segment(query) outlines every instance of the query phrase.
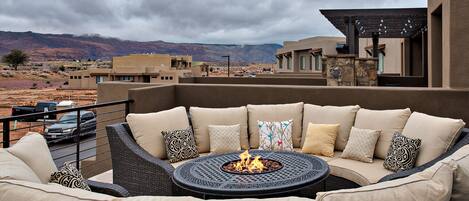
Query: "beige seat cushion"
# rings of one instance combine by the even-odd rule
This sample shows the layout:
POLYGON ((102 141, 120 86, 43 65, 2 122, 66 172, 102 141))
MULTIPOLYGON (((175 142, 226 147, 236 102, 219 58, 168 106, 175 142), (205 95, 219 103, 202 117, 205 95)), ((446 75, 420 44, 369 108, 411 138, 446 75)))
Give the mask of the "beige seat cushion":
POLYGON ((391 143, 394 132, 402 132, 403 129, 408 119, 411 114, 411 110, 408 108, 404 109, 390 110, 370 110, 361 108, 357 113, 355 121, 354 127, 365 129, 379 130, 381 133, 375 148, 375 153, 374 153, 377 158, 385 159, 391 143))
POLYGON ((347 159, 338 158, 330 161, 328 163, 330 167, 331 171, 331 175, 337 176, 354 182, 362 186, 364 186, 376 183, 382 178, 387 175, 395 173, 388 170, 383 167, 384 160, 375 158, 372 163, 368 163, 347 159))
POLYGON ((422 165, 436 158, 447 151, 455 142, 465 124, 462 120, 438 117, 432 116, 417 112, 413 112, 403 130, 402 135, 412 138, 422 140, 418 156, 416 162, 416 166, 422 165))
POLYGON ((21 160, 16 157, 8 152, 6 149, 0 149, 0 180, 19 180, 28 181, 36 183, 41 183, 41 181, 31 168, 21 160))
POLYGON ((361 108, 357 105, 353 106, 321 106, 309 104, 304 104, 303 126, 302 139, 302 145, 304 142, 304 138, 306 134, 306 130, 308 123, 321 124, 340 124, 339 132, 336 139, 335 145, 335 149, 341 151, 345 148, 348 140, 351 128, 354 124, 355 119, 357 111, 361 108))
POLYGON ((446 201, 450 200, 452 190, 451 188, 453 180, 453 172, 456 167, 453 161, 449 163, 438 163, 430 168, 405 178, 380 183, 359 188, 317 193, 316 201, 321 201, 425 201, 429 200, 436 201, 446 201))
POLYGON ((210 142, 208 126, 211 125, 233 125, 240 124, 240 140, 242 149, 249 149, 248 132, 248 121, 247 108, 244 106, 241 107, 223 108, 210 108, 190 107, 189 112, 190 110, 191 119, 197 146, 200 153, 210 152, 210 142))
POLYGON ((0 200, 11 201, 30 201, 34 200, 43 201, 65 201, 63 200, 72 201, 88 201, 92 200, 96 201, 107 200, 111 200, 115 198, 104 194, 95 193, 88 191, 80 189, 74 188, 74 189, 65 187, 58 184, 48 184, 34 183, 25 181, 13 180, 0 180, 0 200))
POLYGON ((172 109, 158 112, 154 113, 140 114, 131 114, 127 115, 126 119, 134 137, 136 140, 137 144, 141 146, 144 150, 151 154, 151 155, 161 159, 166 159, 167 156, 165 148, 165 144, 163 136, 161 132, 171 130, 187 129, 189 126, 189 122, 186 111, 184 107, 177 107, 172 109))
POLYGON ((302 102, 298 103, 287 104, 265 105, 248 105, 249 132, 250 138, 250 147, 255 149, 259 147, 259 139, 260 141, 259 132, 258 121, 268 121, 272 122, 277 121, 284 121, 292 119, 293 121, 292 137, 293 147, 295 148, 301 146, 302 124, 303 112, 303 103, 302 102))
POLYGON ((20 159, 31 168, 38 177, 42 183, 48 183, 50 179, 51 174, 58 171, 50 153, 47 143, 43 136, 37 133, 29 133, 21 138, 16 144, 6 150, 13 155, 20 159))
MULTIPOLYGON (((329 162, 335 159, 340 158, 340 156, 342 153, 342 151, 336 151, 335 150, 334 155, 333 157, 320 156, 320 155, 309 154, 309 155, 315 156, 327 162, 329 162)), ((294 151, 300 153, 302 153, 302 148, 294 148, 294 151)))

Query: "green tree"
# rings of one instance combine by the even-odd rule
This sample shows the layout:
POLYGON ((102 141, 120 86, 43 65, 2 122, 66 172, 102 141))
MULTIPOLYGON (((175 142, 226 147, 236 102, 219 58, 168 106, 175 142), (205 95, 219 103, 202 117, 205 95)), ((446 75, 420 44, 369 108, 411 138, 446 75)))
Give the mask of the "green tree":
POLYGON ((14 67, 15 71, 16 69, 17 71, 18 65, 26 63, 28 60, 28 55, 22 51, 17 49, 13 49, 9 54, 3 56, 2 61, 2 62, 6 63, 12 67, 14 67))

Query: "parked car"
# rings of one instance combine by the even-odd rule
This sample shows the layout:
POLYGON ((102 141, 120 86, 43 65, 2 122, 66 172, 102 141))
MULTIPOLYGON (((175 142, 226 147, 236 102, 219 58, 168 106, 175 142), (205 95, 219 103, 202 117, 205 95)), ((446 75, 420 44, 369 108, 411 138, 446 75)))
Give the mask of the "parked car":
MULTIPOLYGON (((69 139, 73 139, 77 134, 77 112, 71 112, 65 114, 60 118, 58 122, 46 128, 44 134, 45 138, 49 141, 57 141, 69 139)), ((96 134, 96 118, 94 113, 90 111, 80 111, 80 134, 81 136, 93 134, 96 134)))
MULTIPOLYGON (((13 106, 12 109, 12 116, 15 116, 28 114, 41 112, 48 111, 52 111, 57 109, 57 103, 55 102, 50 102, 42 101, 44 102, 39 102, 34 106, 13 106)), ((52 114, 50 115, 45 116, 47 117, 42 117, 40 116, 21 119, 21 121, 36 121, 39 119, 44 119, 42 118, 49 119, 55 119, 57 118, 56 114, 52 114)))

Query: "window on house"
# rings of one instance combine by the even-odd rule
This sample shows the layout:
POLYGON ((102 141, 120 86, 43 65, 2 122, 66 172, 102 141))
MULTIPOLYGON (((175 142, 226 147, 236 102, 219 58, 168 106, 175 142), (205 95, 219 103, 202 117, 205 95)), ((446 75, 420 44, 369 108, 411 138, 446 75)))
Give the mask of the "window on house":
POLYGON ((84 78, 90 78, 90 76, 84 76, 84 78))
POLYGON ((290 57, 287 57, 287 69, 291 69, 291 61, 290 57))
POLYGON ((100 83, 104 81, 104 77, 102 76, 96 76, 96 84, 100 83))
POLYGON ((300 68, 301 70, 305 70, 306 64, 306 60, 305 56, 301 56, 299 57, 300 63, 300 68))
POLYGON ((378 55, 378 74, 380 74, 384 73, 384 54, 381 50, 378 55))
POLYGON ((70 76, 70 79, 73 79, 73 76, 70 76))
POLYGON ((78 79, 82 79, 82 77, 80 76, 78 76, 78 79))
POLYGON ((278 59, 278 68, 281 69, 283 68, 283 59, 278 59))
POLYGON ((162 76, 159 78, 162 80, 164 80, 164 77, 162 76))
POLYGON ((309 70, 311 70, 312 72, 313 68, 313 56, 310 56, 309 59, 309 70))
POLYGON ((173 80, 173 77, 171 76, 168 78, 171 80, 173 80))
POLYGON ((315 54, 315 71, 322 71, 322 56, 321 54, 317 54, 316 56, 315 54))

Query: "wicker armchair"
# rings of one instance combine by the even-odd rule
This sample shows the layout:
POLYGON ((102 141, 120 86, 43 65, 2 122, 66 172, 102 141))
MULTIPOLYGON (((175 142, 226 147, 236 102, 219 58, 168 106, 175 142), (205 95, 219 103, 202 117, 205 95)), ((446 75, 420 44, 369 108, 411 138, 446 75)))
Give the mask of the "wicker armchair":
POLYGON ((113 183, 120 185, 129 191, 132 196, 145 195, 163 196, 176 195, 178 191, 178 189, 172 181, 172 177, 174 169, 172 165, 167 162, 154 157, 137 145, 131 134, 130 130, 127 124, 123 123, 124 124, 115 124, 106 127, 112 157, 113 173, 113 183))

